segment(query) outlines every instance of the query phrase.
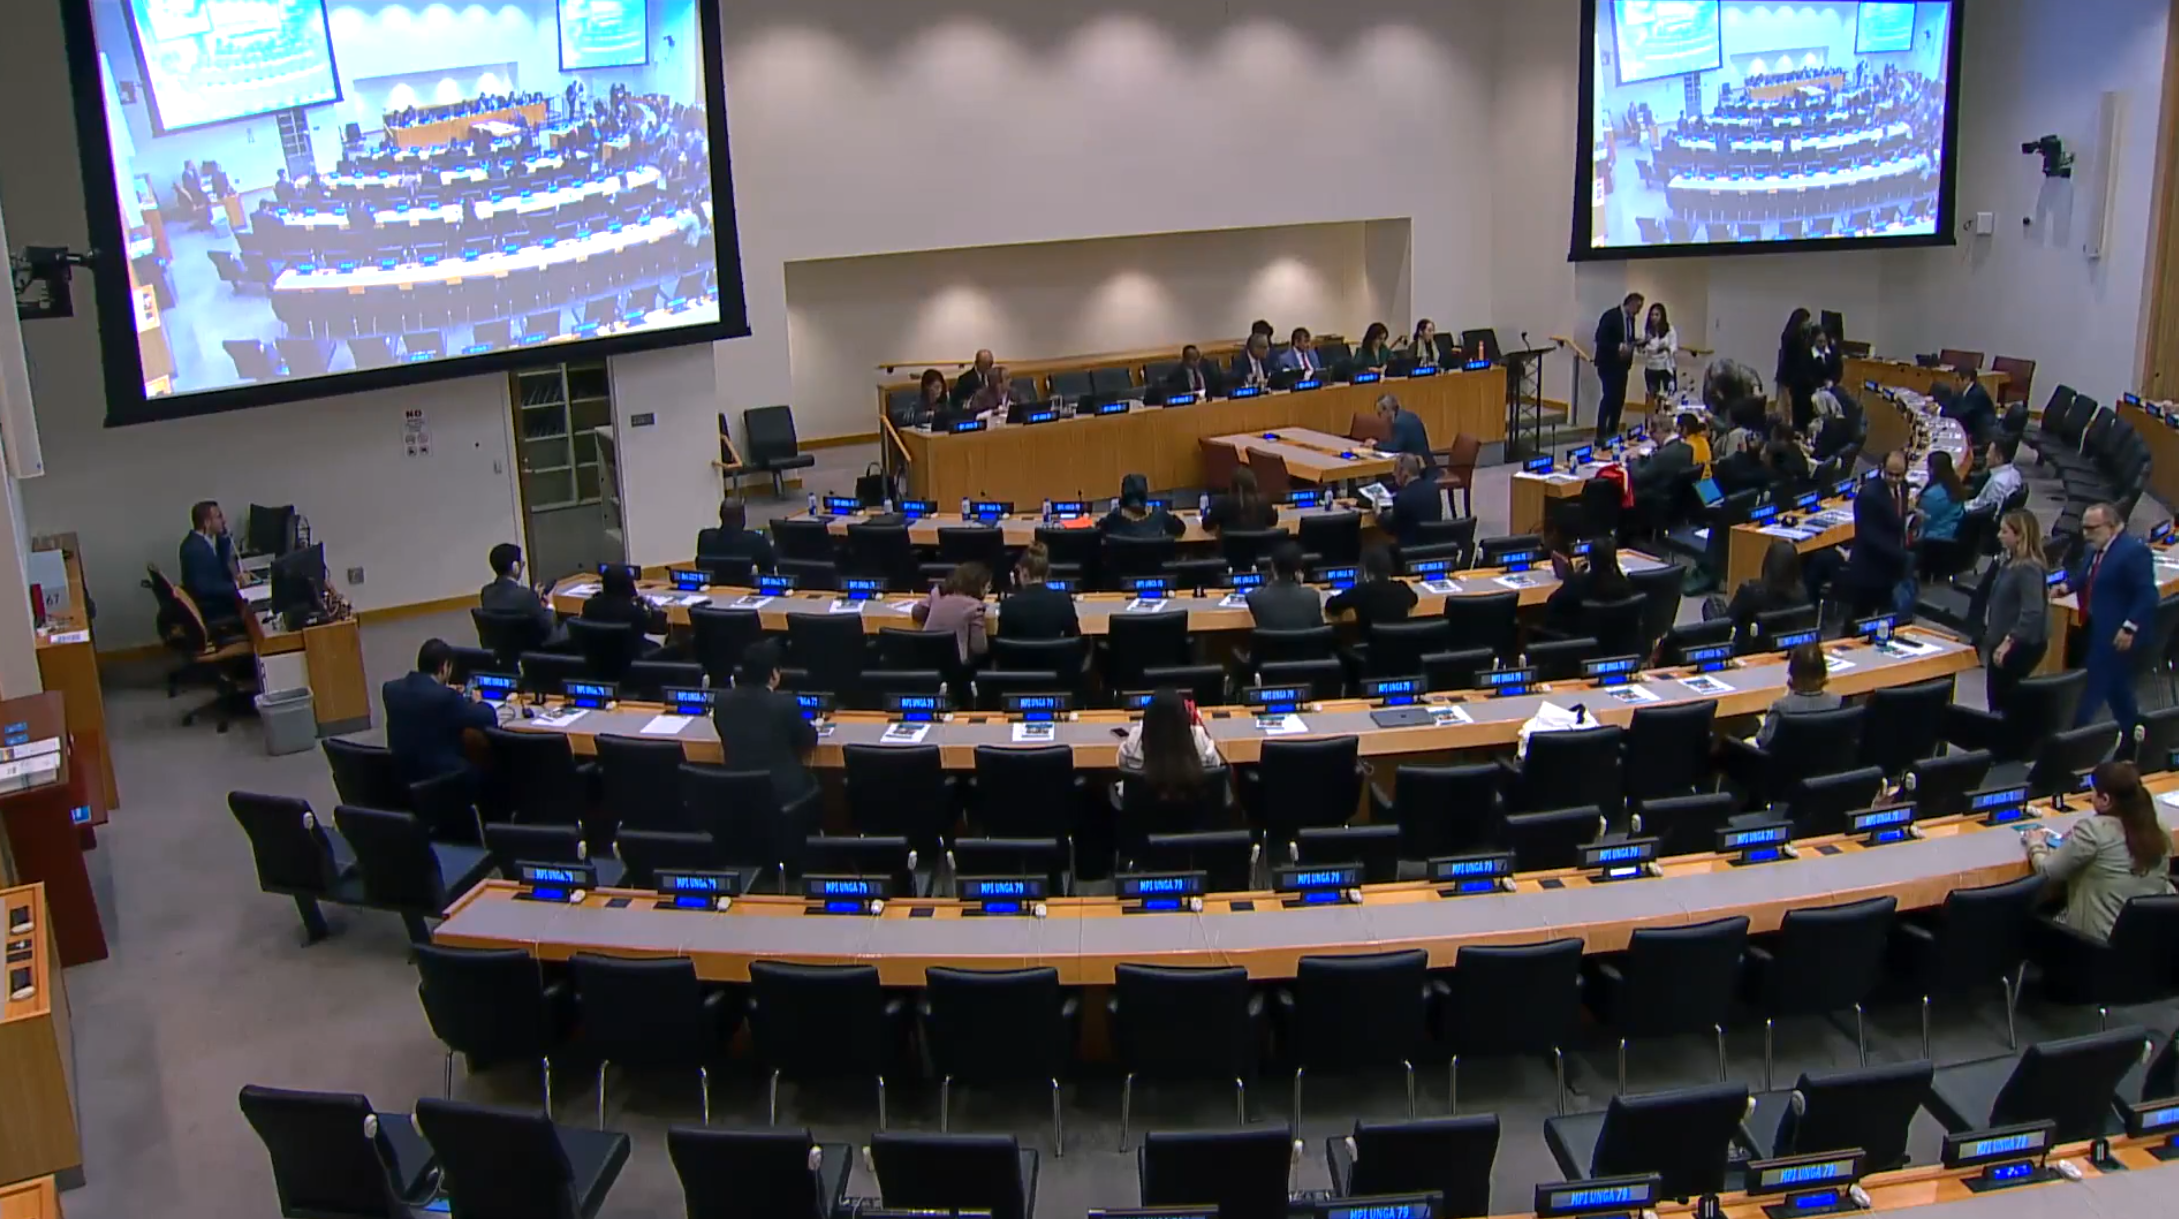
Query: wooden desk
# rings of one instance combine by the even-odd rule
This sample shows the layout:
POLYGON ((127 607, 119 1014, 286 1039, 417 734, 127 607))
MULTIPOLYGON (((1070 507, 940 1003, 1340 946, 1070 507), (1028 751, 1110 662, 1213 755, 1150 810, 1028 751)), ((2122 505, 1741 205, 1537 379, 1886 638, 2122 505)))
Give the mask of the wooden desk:
MULTIPOLYGON (((1277 528, 1290 533, 1298 532, 1301 520, 1312 517, 1356 513, 1362 515, 1364 531, 1376 529, 1374 511, 1368 504, 1339 500, 1330 507, 1301 509, 1280 506, 1277 528)), ((963 517, 957 512, 943 512, 915 518, 908 525, 911 543, 916 546, 937 546, 942 529, 979 526, 983 522, 963 517)), ((1026 547, 1035 541, 1037 531, 1046 524, 1036 515, 1042 504, 1017 504, 1019 512, 996 522, 1007 547, 1026 547)), ((1184 522, 1186 530, 1176 543, 1183 546, 1214 544, 1220 539, 1202 526, 1201 513, 1193 507, 1174 506, 1173 514, 1184 522)), ((812 516, 804 511, 786 519, 798 521, 824 520, 834 538, 845 538, 849 524, 870 519, 872 514, 865 512, 850 516, 812 516)), ((1088 524, 1075 524, 1074 529, 1094 529, 1095 520, 1104 515, 1100 507, 1117 501, 1092 500, 1093 513, 1088 524)))
POLYGON ((7 963, 8 985, 0 993, 0 1110, 0 1181, 60 1175, 80 1181, 82 1156, 77 1124, 69 1010, 62 968, 42 884, 0 889, 0 939, 12 953, 28 946, 33 955, 26 961, 7 963), (32 994, 21 1001, 10 997, 19 987, 16 971, 28 968, 32 994), (26 933, 13 930, 25 917, 32 924, 26 933))
POLYGON ((1261 433, 1246 433, 1208 438, 1207 443, 1219 444, 1236 450, 1236 461, 1247 465, 1250 453, 1261 452, 1281 458, 1293 480, 1316 484, 1388 477, 1395 466, 1391 458, 1375 454, 1374 446, 1305 428, 1274 428, 1261 433))
MULTIPOLYGON (((2071 633, 2082 626, 2077 593, 2069 593, 2062 597, 2052 598, 2049 605, 2048 638, 2045 655, 2034 671, 2034 675, 2046 675, 2063 671, 2071 633)), ((2151 550, 2160 599, 2179 595, 2179 545, 2152 546, 2151 550)))
POLYGON ((1850 79, 1843 71, 1822 76, 1773 84, 1746 85, 1746 93, 1751 98, 1759 100, 1773 100, 1796 96, 1804 89, 1827 90, 1842 89, 1850 79))
MULTIPOLYGON (((108 954, 100 914, 83 858, 87 840, 78 818, 87 817, 97 780, 77 761, 67 735, 63 696, 49 691, 0 702, 0 728, 14 744, 0 748, 0 762, 13 772, 0 780, 0 825, 20 883, 43 885, 44 924, 50 922, 62 965, 70 966, 102 959, 108 954)), ((0 1089, 0 1108, 7 1093, 0 1089)))
POLYGON ((37 633, 36 651, 42 687, 63 696, 67 731, 72 739, 74 761, 96 777, 88 824, 104 825, 109 811, 119 806, 118 792, 107 733, 103 696, 76 536, 70 532, 33 539, 33 549, 61 551, 67 574, 69 609, 48 619, 46 628, 37 633))
POLYGON ((518 117, 527 119, 532 127, 541 127, 545 122, 547 103, 541 101, 518 106, 461 115, 402 126, 392 126, 387 129, 396 145, 404 148, 442 146, 467 137, 472 126, 489 122, 514 122, 518 117))
POLYGON ((0 1219, 62 1219, 56 1184, 52 1177, 44 1176, 0 1187, 0 1219))
POLYGON ((1432 377, 1352 385, 1171 408, 1139 407, 1126 415, 1076 417, 1034 426, 1001 426, 957 436, 910 429, 899 432, 911 496, 951 503, 965 497, 1035 503, 1047 498, 1085 498, 1114 494, 1126 474, 1142 473, 1154 489, 1204 486, 1201 439, 1304 429, 1342 437, 1356 414, 1372 412, 1379 397, 1389 392, 1423 420, 1433 444, 1444 446, 1463 433, 1490 443, 1505 437, 1505 372, 1495 368, 1477 372, 1448 372, 1432 377))
POLYGON ((2171 420, 2179 417, 2173 404, 2158 404, 2158 409, 2164 413, 2165 419, 2152 419, 2142 406, 2122 402, 2117 408, 2120 418, 2131 425, 2147 446, 2152 456, 2148 485, 2149 492, 2169 511, 2179 504, 2179 430, 2173 427, 2171 420))
MULTIPOLYGON (((1938 381, 1958 381, 1961 375, 1951 368, 1926 368, 1912 363, 1869 357, 1855 357, 1844 360, 1842 382, 1850 391, 1859 392, 1871 380, 1884 388, 1905 389, 1927 396, 1938 381)), ((2009 378, 2005 373, 1985 372, 1976 377, 1996 403, 2009 378)), ((1867 451, 1874 453, 1880 448, 1872 423, 1872 432, 1867 451)))
POLYGON ((301 654, 305 681, 313 695, 315 716, 321 737, 365 730, 371 725, 371 703, 364 669, 358 621, 351 617, 294 631, 266 625, 254 612, 244 615, 259 664, 261 689, 293 688, 294 682, 266 678, 268 659, 301 654))
MULTIPOLYGON (((1605 462, 1590 462, 1579 467, 1557 471, 1547 475, 1516 472, 1509 481, 1509 530, 1515 534, 1540 532, 1552 502, 1563 499, 1579 499, 1587 484, 1604 466, 1605 462)), ((1615 454, 1601 446, 1576 445, 1572 448, 1595 447, 1604 452, 1608 461, 1632 463, 1648 456, 1657 448, 1655 441, 1646 440, 1627 446, 1622 453, 1615 454)))

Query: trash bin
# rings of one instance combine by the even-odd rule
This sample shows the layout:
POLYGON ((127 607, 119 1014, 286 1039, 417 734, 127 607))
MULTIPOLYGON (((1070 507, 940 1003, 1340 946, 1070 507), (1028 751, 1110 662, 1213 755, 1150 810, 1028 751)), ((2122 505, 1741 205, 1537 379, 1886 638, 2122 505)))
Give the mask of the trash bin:
POLYGON ((255 705, 264 727, 267 753, 273 755, 289 754, 309 750, 317 744, 317 734, 312 691, 304 688, 263 693, 256 696, 255 705))

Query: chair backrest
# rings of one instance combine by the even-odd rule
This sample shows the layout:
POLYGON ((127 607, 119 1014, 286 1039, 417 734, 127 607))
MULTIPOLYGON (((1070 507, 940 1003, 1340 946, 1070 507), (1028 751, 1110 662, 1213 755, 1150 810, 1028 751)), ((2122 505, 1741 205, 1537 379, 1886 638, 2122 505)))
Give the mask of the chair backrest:
POLYGON ((1688 926, 1638 929, 1632 934, 1622 969, 1625 987, 1615 1004, 1616 1030, 1623 1035, 1671 1035, 1708 1030, 1723 1021, 1731 1006, 1749 922, 1743 915, 1688 926))
POLYGON ((1921 993, 1933 995, 1971 987, 1986 987, 2001 976, 2012 976, 2027 954, 2027 933, 2045 885, 2040 875, 2032 875, 1994 885, 1952 890, 1946 897, 1932 947, 1925 957, 1921 993))
POLYGON ((923 998, 924 1040, 939 1076, 962 1080, 1051 1079, 1063 1073, 1070 1057, 1069 1024, 1062 1018, 1063 997, 1056 968, 973 970, 934 967, 927 970, 923 998))
POLYGON ((1036 876, 1045 878, 1051 894, 1066 895, 1069 891, 1069 854, 1067 841, 1055 836, 993 837, 962 837, 953 838, 947 852, 956 877, 1036 876))
POLYGON ((1581 805, 1595 805, 1609 816, 1617 813, 1621 789, 1621 761, 1625 732, 1615 725, 1554 732, 1536 732, 1530 736, 1517 794, 1519 806, 1529 810, 1561 809, 1581 805))
POLYGON ((1256 475, 1260 492, 1268 499, 1275 501, 1285 500, 1291 493, 1292 485, 1289 470, 1283 458, 1277 454, 1251 447, 1246 454, 1247 464, 1256 475))
POLYGON ((2115 723, 2103 722, 2052 733, 2040 738, 2027 779, 2032 800, 2077 790, 2077 775, 2092 769, 2111 753, 2118 740, 2120 730, 2115 723))
POLYGON ((1600 808, 1594 804, 1567 808, 1503 816, 1501 834, 1504 844, 1514 855, 1516 870, 1523 872, 1575 867, 1579 861, 1579 847, 1598 840, 1605 828, 1605 818, 1600 808))
POLYGON ((1354 511, 1304 516, 1300 519, 1298 537, 1305 554, 1316 556, 1316 561, 1328 564, 1358 562, 1360 555, 1360 514, 1354 511))
POLYGON ((813 819, 809 825, 790 824, 780 806, 768 771, 736 771, 719 767, 684 763, 679 771, 681 799, 688 826, 710 835, 719 860, 730 864, 768 866, 799 857, 804 837, 818 828, 813 819))
POLYGON ((533 651, 522 653, 517 660, 522 688, 531 693, 543 695, 557 695, 563 690, 565 681, 587 677, 589 671, 587 662, 582 656, 533 651))
POLYGON ((744 410, 744 435, 746 442, 746 459, 752 464, 760 465, 767 461, 797 455, 799 449, 792 409, 785 404, 744 410))
POLYGON ((1971 373, 1980 371, 1984 358, 1984 353, 1959 349, 1942 348, 1939 354, 1940 364, 1953 369, 1971 373))
POLYGON ((743 650, 762 636, 762 624, 758 611, 698 606, 688 610, 693 631, 695 655, 713 686, 723 688, 730 684, 743 650))
MULTIPOLYGON (((795 666, 808 672, 815 688, 830 691, 844 698, 852 696, 859 687, 865 666, 864 629, 859 616, 797 614, 788 618, 788 654, 795 666)), ((939 634, 938 638, 951 640, 949 636, 939 634)))
POLYGON ((579 998, 584 1043, 604 1060, 627 1066, 672 1065, 703 1057, 718 1049, 719 1022, 706 1009, 694 962, 687 957, 638 959, 576 952, 569 963, 579 998))
POLYGON ((421 943, 413 948, 419 977, 418 994, 434 1035, 450 1049, 482 1062, 541 1058, 552 1051, 558 1033, 543 988, 539 962, 524 949, 466 949, 421 943))
POLYGON ((807 1129, 728 1129, 676 1125, 667 1129, 666 1148, 681 1183, 688 1219, 831 1219, 830 1199, 822 1196, 822 1175, 811 1163, 822 1151, 807 1129))
POLYGON ((1263 798, 1261 810, 1267 833, 1282 835, 1289 842, 1293 831, 1306 826, 1343 824, 1355 814, 1362 780, 1357 768, 1359 738, 1349 736, 1297 741, 1268 740, 1261 748, 1259 766, 1263 798))
POLYGON ((370 808, 404 810, 409 807, 408 791, 390 749, 328 736, 319 742, 329 765, 340 803, 370 808))
POLYGON ((547 636, 535 615, 512 611, 500 611, 472 608, 471 615, 480 646, 493 652, 502 664, 514 665, 522 654, 542 647, 547 636))
POLYGON ((905 628, 884 627, 879 630, 877 638, 877 662, 879 668, 897 671, 953 671, 959 668, 959 646, 951 633, 905 628))
POLYGON ((1645 801, 1689 795, 1709 776, 1708 747, 1713 734, 1716 710, 1716 701, 1706 699, 1675 705, 1636 708, 1624 732, 1624 789, 1629 799, 1645 801))
POLYGON ((2088 676, 2085 669, 2025 678, 2016 685, 1995 738, 1990 745, 1998 761, 2024 760, 2032 757, 2041 741, 2055 733, 2071 729, 2081 699, 2085 694, 2088 676))
POLYGON ((1443 1024, 1449 1044, 1460 1054, 1489 1054, 1544 1051, 1562 1047, 1573 1034, 1580 1019, 1582 941, 1574 937, 1527 944, 1460 947, 1443 1007, 1443 1024))
POLYGON ((1867 713, 1864 707, 1850 706, 1827 712, 1804 712, 1779 716, 1779 723, 1766 750, 1769 763, 1766 776, 1767 790, 1780 793, 1803 778, 1839 773, 1854 768, 1867 713))
POLYGON ((570 640, 582 654, 590 676, 603 680, 620 681, 644 645, 643 635, 633 624, 572 618, 567 623, 570 640))
POLYGON ((1738 796, 1728 791, 1642 800, 1633 809, 1640 820, 1640 835, 1659 838, 1658 854, 1662 857, 1712 853, 1716 848, 1716 835, 1739 811, 1738 796))
POLYGON ((1283 1123, 1228 1130, 1147 1133, 1139 1151, 1140 1198, 1145 1207, 1214 1204, 1220 1219, 1286 1219, 1292 1166, 1297 1155, 1291 1129, 1283 1123))
POLYGON ((483 730, 499 774, 503 776, 507 793, 520 819, 533 824, 580 825, 588 803, 585 785, 577 769, 568 737, 558 733, 527 732, 488 727, 483 730))
POLYGON ((974 770, 979 797, 975 822, 985 834, 1000 837, 1070 837, 1076 828, 1078 796, 1071 748, 1063 745, 1035 748, 978 745, 974 754, 974 770))
POLYGON ((1498 654, 1487 648, 1466 648, 1427 654, 1421 658, 1421 671, 1428 689, 1433 692, 1472 690, 1478 683, 1478 675, 1497 666, 1498 654))
POLYGON ((239 1092, 239 1108, 269 1153, 277 1197, 283 1214, 398 1217, 409 1213, 400 1203, 399 1186, 390 1175, 384 1134, 366 1134, 366 1124, 375 1115, 369 1099, 361 1094, 295 1091, 246 1084, 239 1092))
POLYGON ((2179 754, 2179 706, 2143 711, 2133 731, 2135 763, 2143 774, 2161 773, 2175 768, 2175 754, 2179 754))
POLYGON ((1352 411, 1347 437, 1359 441, 1370 440, 1382 442, 1391 440, 1391 423, 1375 411, 1352 411))
POLYGON ((1191 663, 1188 615, 1177 613, 1154 614, 1114 615, 1108 621, 1106 664, 1106 683, 1115 690, 1143 689, 1142 674, 1146 668, 1183 666, 1191 663))
POLYGON ((1933 1076, 1932 1063, 1920 1061, 1814 1074, 1802 1073, 1794 1087, 1791 1101, 1781 1116, 1773 1150, 1778 1157, 1860 1148, 1866 1153, 1866 1171, 1880 1172, 1903 1165, 1907 1159, 1907 1139, 1912 1119, 1928 1093, 1933 1076))
POLYGON ((1240 456, 1234 446, 1204 437, 1199 439, 1199 450, 1203 463, 1205 488, 1215 494, 1230 491, 1234 474, 1240 466, 1240 456))
POLYGON ((1454 642, 1450 624, 1442 618, 1372 624, 1368 632, 1370 672, 1379 676, 1399 676, 1422 675, 1422 656, 1453 650, 1454 642))
POLYGON ((515 879, 518 874, 518 865, 525 862, 577 864, 588 858, 581 830, 575 826, 567 825, 496 822, 485 826, 485 840, 495 867, 505 879, 515 879))
POLYGON ((1251 630, 1250 658, 1257 667, 1267 663, 1332 659, 1336 645, 1335 629, 1329 626, 1286 629, 1256 627, 1251 630))
MULTIPOLYGON (((1227 675, 1223 666, 1212 664, 1151 667, 1142 669, 1138 676, 1138 689, 1153 691, 1169 687, 1194 700, 1199 707, 1212 707, 1224 705, 1230 701, 1227 691, 1227 675)), ((1125 689, 1111 683, 1108 678, 1108 688, 1125 689)), ((1107 668, 1109 672, 1112 657, 1108 651, 1107 668)))
MULTIPOLYGON (((713 870, 725 862, 712 836, 707 833, 679 832, 628 828, 624 826, 616 835, 615 850, 626 870, 618 886, 629 889, 650 889, 656 886, 657 873, 662 870, 691 871, 713 870)), ((758 859, 738 862, 762 864, 758 859)))
POLYGON ((703 686, 705 671, 700 663, 639 660, 631 663, 621 681, 620 695, 624 700, 660 702, 664 701, 663 691, 668 688, 695 688, 703 686))
POLYGON ((849 745, 843 749, 844 773, 852 819, 859 833, 905 836, 918 851, 935 857, 938 842, 952 827, 954 812, 939 746, 901 746, 849 745))
POLYGON ((439 1158, 442 1169, 442 1188, 451 1200, 453 1213, 478 1219, 580 1219, 583 1213, 565 1150, 550 1118, 538 1112, 494 1107, 424 1097, 416 1100, 416 1124, 439 1158))
POLYGON ((1448 1219, 1489 1214, 1491 1173, 1500 1139, 1500 1122, 1494 1113, 1390 1122, 1356 1121, 1352 1135, 1353 1165, 1345 1195, 1352 1198, 1384 1197, 1435 1192, 1442 1196, 1438 1214, 1448 1219))
POLYGON ((249 837, 260 886, 265 892, 295 895, 324 895, 334 882, 335 867, 329 839, 306 800, 236 791, 228 794, 230 811, 249 837))
POLYGON ((1401 764, 1394 777, 1392 814, 1401 832, 1401 857, 1419 860, 1474 853, 1496 839, 1502 770, 1493 763, 1448 766, 1410 763, 1401 764))
POLYGON ((680 787, 680 769, 686 754, 678 739, 661 740, 603 734, 595 738, 602 796, 607 816, 624 827, 668 831, 692 828, 684 818, 680 787))
POLYGON ((1425 993, 1429 954, 1419 949, 1365 954, 1300 957, 1292 990, 1295 1002, 1288 1024, 1287 1051, 1300 1067, 1323 1069, 1413 1062, 1425 1044, 1425 993))
POLYGON ((2149 1035, 2141 1026, 2127 1026, 2093 1034, 2030 1044, 1993 1102, 1987 1128, 2049 1120, 2057 1123, 2055 1142, 2075 1142, 2100 1136, 2121 1080, 2136 1062, 2146 1057, 2149 1035))
POLYGON ((1794 827, 1793 834, 1797 839, 1846 833, 1849 813, 1873 806, 1884 785, 1884 772, 1875 765, 1857 769, 1805 778, 1791 788, 1786 799, 1794 827))
POLYGON ((1898 900, 1888 895, 1840 905, 1789 910, 1770 949, 1774 961, 1764 973, 1761 1002, 1767 1015, 1817 1014, 1843 1010, 1867 999, 1880 981, 1888 937, 1898 900))
POLYGON ((1392 824, 1306 828, 1298 830, 1295 841, 1297 863, 1319 865, 1358 863, 1362 865, 1364 883, 1390 883, 1397 880, 1401 855, 1401 826, 1392 824))
POLYGON ((796 874, 882 877, 891 880, 895 894, 913 894, 917 887, 914 866, 919 859, 908 839, 900 836, 874 836, 840 837, 812 835, 802 841, 798 866, 790 857, 790 865, 796 867, 796 874))
POLYGON ((827 561, 832 560, 838 552, 827 523, 823 520, 785 518, 772 522, 770 527, 777 557, 827 561))
POLYGON ((1468 647, 1489 647, 1502 660, 1511 658, 1517 646, 1517 619, 1520 601, 1519 592, 1509 591, 1481 596, 1451 596, 1444 599, 1442 615, 1451 625, 1455 639, 1468 647))
POLYGON ((2170 996, 2174 992, 2173 963, 2179 960, 2179 893, 2128 898, 2117 915, 2109 939, 2104 971, 2106 979, 2096 997, 2105 1004, 2115 1005, 2154 1002, 2170 996))
POLYGON ((848 549, 847 570, 858 575, 887 579, 896 590, 914 587, 917 568, 907 525, 852 521, 846 527, 848 549))
POLYGON ((1653 568, 1626 572, 1628 581, 1645 600, 1638 651, 1646 657, 1675 623, 1682 598, 1682 572, 1675 566, 1668 564, 1653 568))
POLYGON ((1664 1197, 1680 1199, 1722 1192, 1728 1155, 1750 1099, 1746 1085, 1721 1083, 1638 1095, 1622 1095, 1612 1098, 1590 1162, 1590 1177, 1659 1173, 1664 1197))
POLYGON ((343 804, 335 808, 335 824, 355 854, 367 898, 377 906, 434 916, 442 912, 449 897, 424 823, 412 813, 360 808, 343 804))
POLYGON ((1247 971, 1240 967, 1173 967, 1122 963, 1114 967, 1115 1046, 1123 1071, 1158 1079, 1204 1079, 1226 1081, 1254 1074, 1262 1000, 1253 994, 1247 971))
POLYGON ((1581 607, 1582 633, 1596 639, 1604 655, 1644 654, 1644 628, 1649 602, 1647 597, 1639 592, 1626 597, 1609 601, 1584 601, 1581 607))
POLYGON ((880 1074, 890 1049, 878 969, 870 965, 811 965, 779 961, 755 961, 750 964, 751 1000, 749 1024, 759 1058, 768 1066, 797 1078, 880 1074))
POLYGON ((1026 1219, 1032 1201, 1024 1193, 1019 1145, 1011 1135, 878 1133, 873 1136, 869 1150, 886 1208, 988 1211, 994 1219, 1026 1219))
POLYGON ((1307 698, 1319 701, 1337 699, 1345 696, 1346 668, 1340 660, 1326 657, 1322 659, 1259 663, 1256 668, 1257 681, 1266 686, 1277 687, 1308 686, 1307 698))
POLYGON ((1254 865, 1258 852, 1254 836, 1247 830, 1146 833, 1130 853, 1134 869, 1155 872, 1204 871, 1208 888, 1214 892, 1242 892, 1255 890, 1254 865))
POLYGON ((1174 538, 1163 536, 1146 537, 1117 534, 1104 536, 1099 569, 1106 583, 1117 587, 1119 581, 1128 577, 1159 575, 1174 556, 1176 548, 1174 538))
POLYGON ((1919 818, 1930 819, 1956 815, 1965 812, 1967 794, 1982 787, 1993 760, 1992 754, 1984 750, 1955 750, 1941 756, 1921 759, 1909 768, 1904 783, 1907 794, 1916 804, 1919 818))

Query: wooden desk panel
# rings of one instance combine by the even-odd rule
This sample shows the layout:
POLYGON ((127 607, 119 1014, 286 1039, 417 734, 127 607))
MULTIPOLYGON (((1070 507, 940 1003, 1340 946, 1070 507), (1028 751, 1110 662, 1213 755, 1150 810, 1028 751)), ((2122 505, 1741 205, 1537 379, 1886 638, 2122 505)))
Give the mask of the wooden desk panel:
POLYGON ((359 622, 352 617, 292 631, 267 626, 254 613, 245 615, 253 648, 259 658, 302 652, 314 704, 314 715, 323 736, 367 729, 371 721, 371 702, 363 663, 359 622))
POLYGON ((42 884, 0 889, 0 941, 12 946, 32 940, 32 994, 23 1000, 12 999, 13 985, 0 992, 0 1097, 7 1098, 0 1105, 0 1181, 81 1172, 82 1158, 75 1110, 68 1003, 61 960, 42 884), (21 935, 13 931, 16 910, 28 908, 31 928, 21 935))
POLYGON ((89 769, 96 779, 89 825, 104 825, 109 811, 118 807, 118 792, 107 730, 102 688, 88 612, 88 603, 75 534, 63 533, 34 539, 34 549, 62 551, 68 578, 69 610, 50 619, 37 638, 36 651, 43 689, 61 694, 75 763, 89 769))
POLYGON ((62 1219, 55 1181, 51 1176, 45 1176, 0 1187, 0 1219, 62 1219))
POLYGON ((1305 428, 1341 437, 1348 431, 1354 414, 1373 411, 1378 398, 1389 391, 1423 420, 1433 445, 1447 446, 1461 433, 1489 442, 1505 439, 1505 373, 1496 368, 1475 373, 1451 372, 1434 377, 1350 385, 1166 409, 1143 407, 1121 416, 1080 416, 1039 425, 994 427, 978 433, 937 435, 914 429, 900 432, 907 457, 910 494, 945 504, 967 497, 1035 503, 1047 498, 1100 498, 1114 494, 1127 473, 1143 473, 1154 490, 1204 485, 1200 440, 1219 436, 1305 428))
POLYGON ((532 127, 542 127, 545 123, 547 103, 540 101, 519 106, 463 115, 388 129, 396 146, 405 148, 442 146, 467 137, 472 127, 480 123, 493 122, 513 123, 517 118, 527 118, 532 127))
MULTIPOLYGON (((1289 533, 1298 532, 1300 520, 1310 517, 1354 512, 1362 516, 1365 533, 1377 529, 1373 509, 1366 503, 1336 499, 1329 508, 1298 509, 1288 506, 1280 506, 1277 528, 1289 533)), ((1025 547, 1035 542, 1037 530, 1045 524, 1037 515, 1042 500, 1035 504, 1017 504, 1018 513, 998 521, 1004 546, 1025 547)), ((958 512, 943 512, 913 519, 908 525, 912 546, 936 547, 941 529, 979 526, 983 522, 962 517, 958 512)), ((1200 512, 1193 505, 1177 506, 1173 514, 1182 520, 1187 529, 1177 540, 1178 545, 1209 545, 1218 541, 1218 537, 1203 527, 1200 512)), ((833 538, 845 539, 849 523, 869 520, 871 513, 862 513, 855 516, 812 516, 804 511, 786 519, 800 521, 824 519, 833 538)), ((1077 525, 1076 529, 1092 529, 1106 506, 1117 502, 1115 498, 1091 499, 1092 513, 1089 524, 1077 525)))
MULTIPOLYGON (((2148 447, 2152 457, 2148 486, 2150 493, 2170 511, 2179 505, 2179 430, 2175 430, 2168 421, 2151 418, 2141 406, 2122 404, 2117 407, 2121 419, 2132 425, 2148 447)), ((2171 407, 2159 407, 2168 411, 2171 407)))
MULTIPOLYGON (((1858 357, 1846 359, 1843 364, 1843 383, 1850 391, 1859 393, 1867 383, 1872 381, 1885 388, 1907 389, 1926 396, 1940 380, 1959 380, 1959 374, 1950 368, 1930 369, 1909 362, 1858 357)), ((1984 372, 1976 377, 1996 403, 2009 377, 2004 373, 1984 372)), ((1879 447, 1875 434, 1875 423, 1872 419, 1868 452, 1875 453, 1879 447)))

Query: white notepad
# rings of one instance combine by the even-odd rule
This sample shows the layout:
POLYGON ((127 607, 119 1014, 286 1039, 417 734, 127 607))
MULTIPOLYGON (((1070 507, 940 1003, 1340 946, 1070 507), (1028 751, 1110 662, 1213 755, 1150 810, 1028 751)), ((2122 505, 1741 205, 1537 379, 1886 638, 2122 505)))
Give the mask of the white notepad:
POLYGON ((677 735, 690 724, 694 722, 694 717, 667 714, 661 714, 648 721, 640 731, 642 735, 677 735))
POLYGON ((889 726, 880 739, 880 744, 913 744, 920 743, 930 731, 932 725, 924 724, 897 723, 889 726))

